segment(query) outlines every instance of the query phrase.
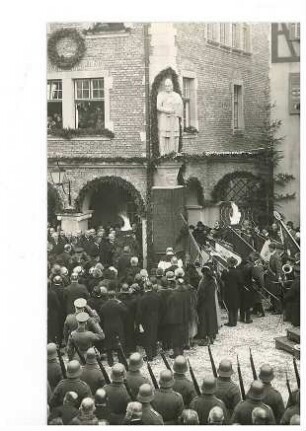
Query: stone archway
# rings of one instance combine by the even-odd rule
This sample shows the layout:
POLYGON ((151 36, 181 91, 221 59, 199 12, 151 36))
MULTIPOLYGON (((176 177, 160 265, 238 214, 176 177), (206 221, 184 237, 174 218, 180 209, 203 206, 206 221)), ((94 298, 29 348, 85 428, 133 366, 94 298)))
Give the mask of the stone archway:
POLYGON ((51 226, 55 226, 58 224, 56 214, 62 212, 63 210, 63 205, 59 194, 55 187, 50 183, 48 181, 47 198, 47 211, 48 223, 52 224, 51 225, 51 226))
POLYGON ((139 192, 131 183, 120 177, 113 176, 100 177, 88 182, 81 190, 76 200, 76 206, 79 211, 84 213, 88 210, 93 210, 92 217, 89 223, 92 227, 112 225, 118 225, 122 228, 126 228, 133 223, 139 224, 140 218, 144 217, 145 212, 144 203, 139 192))

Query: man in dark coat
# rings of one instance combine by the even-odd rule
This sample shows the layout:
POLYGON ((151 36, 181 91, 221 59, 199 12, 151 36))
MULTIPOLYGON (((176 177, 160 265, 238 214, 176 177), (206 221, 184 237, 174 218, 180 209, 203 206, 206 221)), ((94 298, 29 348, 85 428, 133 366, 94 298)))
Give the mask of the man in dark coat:
POLYGON ((175 425, 179 423, 179 418, 182 413, 184 409, 184 402, 182 396, 177 392, 173 391, 174 380, 172 372, 169 370, 165 370, 160 373, 160 378, 159 382, 160 386, 160 389, 156 390, 154 399, 152 402, 152 406, 163 418, 165 425, 175 425))
POLYGON ((286 304, 287 316, 289 321, 295 326, 300 326, 300 266, 295 264, 294 269, 294 279, 289 289, 286 289, 284 296, 284 300, 286 304))
POLYGON ((217 386, 215 394, 217 398, 223 401, 228 411, 230 418, 235 407, 241 400, 241 395, 239 387, 231 380, 231 377, 234 372, 232 368, 232 364, 230 360, 225 359, 220 362, 218 370, 217 369, 218 377, 216 382, 217 386))
POLYGON ((63 377, 62 374, 60 365, 57 360, 56 344, 52 343, 47 344, 47 376, 52 392, 54 389, 63 377))
POLYGON ((158 294, 161 300, 161 304, 160 315, 158 330, 158 339, 161 341, 163 350, 169 350, 171 346, 171 326, 169 322, 168 305, 168 297, 172 294, 172 289, 168 287, 167 279, 164 276, 161 281, 161 287, 158 292, 158 294))
POLYGON ((274 377, 274 373, 272 368, 267 364, 265 364, 260 367, 259 379, 263 382, 264 386, 264 397, 262 401, 266 404, 272 408, 275 418, 276 424, 280 424, 280 421, 284 413, 285 409, 284 403, 281 395, 279 391, 274 388, 271 383, 274 377))
POLYGON ((61 334, 60 325, 59 325, 62 309, 60 302, 56 293, 49 284, 48 290, 47 301, 48 313, 47 317, 48 323, 47 322, 48 336, 48 342, 58 342, 62 338, 61 334))
POLYGON ((206 345, 209 343, 213 343, 218 332, 217 312, 216 310, 215 293, 216 287, 215 282, 212 275, 212 269, 209 265, 205 265, 202 269, 202 273, 203 275, 198 288, 198 312, 199 322, 198 333, 198 337, 202 340, 201 345, 206 345))
POLYGON ((266 279, 268 289, 277 299, 271 296, 272 310, 272 314, 281 314, 282 310, 282 303, 281 299, 282 289, 281 285, 282 277, 282 260, 280 254, 280 249, 278 245, 274 243, 269 244, 270 257, 268 267, 268 273, 266 279))
POLYGON ((99 311, 99 315, 101 320, 101 325, 104 329, 105 335, 105 345, 107 352, 108 363, 110 367, 114 364, 113 358, 113 350, 118 350, 118 338, 123 348, 125 347, 124 328, 125 321, 127 312, 127 308, 122 302, 117 299, 114 291, 108 291, 108 300, 102 306, 99 311))
POLYGON ((118 276, 119 280, 121 280, 125 277, 127 268, 129 268, 130 264, 130 260, 132 256, 131 254, 130 247, 128 246, 124 246, 122 253, 118 260, 117 266, 118 272, 118 276))
POLYGON ((202 388, 202 392, 200 396, 196 396, 192 401, 190 405, 190 408, 196 411, 199 417, 200 425, 208 425, 208 419, 210 410, 214 407, 218 405, 222 409, 224 414, 225 424, 229 423, 228 422, 228 415, 227 410, 223 401, 219 399, 215 396, 216 388, 216 379, 212 376, 205 376, 203 381, 202 388))
POLYGON ((173 390, 181 394, 183 398, 184 402, 185 408, 189 408, 189 406, 192 400, 196 395, 196 392, 193 383, 185 375, 188 370, 187 362, 184 356, 177 356, 174 362, 173 368, 174 372, 174 381, 173 390))
POLYGON ((143 295, 138 302, 138 306, 136 316, 136 322, 139 327, 143 329, 144 335, 143 334, 144 345, 147 357, 149 361, 152 361, 154 356, 156 356, 157 348, 157 333, 160 315, 161 307, 161 301, 159 296, 156 292, 152 291, 152 284, 148 281, 145 285, 145 291, 143 295))
POLYGON ((241 265, 237 269, 241 271, 242 279, 243 277, 243 282, 240 293, 241 297, 240 310, 240 321, 248 324, 252 323, 251 314, 251 308, 253 307, 255 299, 254 294, 252 279, 252 275, 254 264, 252 261, 252 257, 249 256, 246 261, 241 263, 241 265))
POLYGON ((111 374, 111 383, 103 387, 107 395, 108 399, 107 403, 109 407, 111 412, 110 417, 110 425, 117 425, 121 424, 124 418, 126 412, 126 408, 131 399, 124 384, 125 374, 125 367, 120 363, 118 363, 113 366, 111 374))
POLYGON ((267 405, 263 403, 264 395, 264 387, 263 383, 259 380, 255 380, 251 385, 250 389, 247 394, 246 400, 242 401, 235 407, 231 420, 231 424, 237 423, 241 425, 252 425, 252 412, 254 408, 259 407, 263 408, 267 412, 269 425, 274 425, 276 424, 274 415, 272 409, 267 405))
POLYGON ((243 285, 243 281, 239 270, 236 269, 237 260, 231 256, 227 261, 228 266, 227 270, 223 271, 221 278, 223 282, 223 292, 224 300, 228 310, 228 322, 224 325, 231 326, 236 326, 238 318, 238 310, 240 306, 240 293, 243 285))
POLYGON ((49 402, 50 409, 51 408, 63 405, 62 404, 66 393, 72 391, 78 393, 78 399, 76 403, 76 407, 79 407, 81 402, 83 398, 92 396, 90 388, 84 381, 80 380, 80 377, 82 372, 80 364, 76 359, 72 361, 67 364, 67 378, 60 381, 54 390, 54 391, 49 402))
POLYGON ((62 279, 60 276, 56 275, 53 279, 53 283, 51 285, 51 289, 56 293, 58 300, 59 304, 58 313, 58 331, 57 342, 60 346, 62 342, 63 332, 64 323, 66 315, 65 305, 64 294, 64 289, 62 281, 62 279))
POLYGON ((167 306, 168 310, 168 316, 169 322, 171 326, 171 336, 173 351, 173 357, 183 354, 184 346, 188 344, 188 327, 191 320, 191 306, 190 293, 185 284, 183 279, 179 278, 177 281, 177 287, 173 290, 171 294, 168 298, 168 302, 167 306))
POLYGON ((135 328, 136 310, 135 297, 133 296, 127 283, 123 283, 119 294, 118 299, 124 303, 127 309, 126 317, 124 326, 125 338, 125 349, 127 356, 132 352, 136 352, 135 328))
POLYGON ((74 312, 74 301, 79 298, 89 299, 90 296, 86 286, 78 283, 78 276, 76 273, 72 273, 71 276, 71 283, 69 286, 65 287, 63 296, 66 306, 66 314, 69 314, 74 312))

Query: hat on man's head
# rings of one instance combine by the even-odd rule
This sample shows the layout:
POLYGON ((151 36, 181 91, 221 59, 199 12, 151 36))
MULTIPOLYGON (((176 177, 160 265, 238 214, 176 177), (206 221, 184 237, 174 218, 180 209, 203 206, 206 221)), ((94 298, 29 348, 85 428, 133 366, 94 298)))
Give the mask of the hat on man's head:
POLYGON ((269 364, 265 364, 260 367, 259 379, 263 382, 266 383, 268 383, 272 381, 274 377, 274 373, 272 368, 269 364))
POLYGON ((173 271, 167 271, 166 273, 166 277, 168 281, 175 280, 175 275, 173 271))
POLYGON ((89 318, 89 314, 85 312, 81 312, 76 315, 76 319, 78 323, 83 323, 87 322, 89 318))
POLYGON ((250 399, 255 400, 262 400, 264 397, 264 387, 263 383, 259 380, 254 380, 251 385, 247 395, 250 399))
POLYGON ((49 343, 47 346, 47 356, 48 360, 51 360, 56 358, 57 356, 57 351, 56 344, 54 343, 49 343))
POLYGON ((139 389, 138 393, 137 398, 138 401, 144 403, 150 403, 154 398, 154 391, 153 387, 149 384, 142 384, 139 389))
POLYGON ((174 379, 172 371, 168 370, 165 370, 161 371, 160 376, 159 382, 161 388, 169 388, 173 387, 174 383, 174 379))
POLYGON ((96 352, 95 352, 94 348, 89 348, 86 353, 86 364, 97 364, 96 352))
POLYGON ((131 354, 129 358, 129 362, 128 367, 129 371, 136 371, 142 368, 143 364, 143 360, 141 356, 138 352, 134 352, 136 353, 131 354))
POLYGON ((75 300, 74 303, 75 308, 84 308, 87 304, 87 303, 86 299, 82 298, 79 298, 75 300))
POLYGON ((75 252, 78 253, 82 253, 84 251, 83 247, 79 246, 75 247, 75 252))
POLYGON ((175 255, 174 254, 173 248, 172 247, 168 247, 166 250, 166 255, 171 256, 175 255))
POLYGON ((111 378, 112 382, 123 383, 126 373, 124 365, 120 363, 116 363, 112 368, 111 373, 111 378))
POLYGON ((188 368, 187 366, 187 362, 184 356, 180 355, 178 355, 175 359, 173 367, 173 369, 175 373, 183 375, 187 372, 188 368))
POLYGON ((226 359, 222 360, 221 361, 217 372, 220 377, 230 377, 234 372, 232 367, 232 363, 230 360, 226 359))
POLYGON ((202 385, 202 393, 205 394, 214 394, 216 391, 216 380, 214 376, 210 376, 210 375, 204 377, 202 385))
POLYGON ((80 364, 77 360, 73 360, 69 362, 67 366, 67 378, 75 378, 80 377, 81 373, 82 375, 82 370, 80 364))

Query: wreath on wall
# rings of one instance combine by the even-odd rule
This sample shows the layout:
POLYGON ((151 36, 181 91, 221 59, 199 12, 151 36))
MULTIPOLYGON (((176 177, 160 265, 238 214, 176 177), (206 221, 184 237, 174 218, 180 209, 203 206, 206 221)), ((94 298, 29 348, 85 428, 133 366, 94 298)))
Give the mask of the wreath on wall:
POLYGON ((142 217, 145 213, 145 210, 143 201, 141 196, 137 189, 131 184, 125 180, 120 177, 112 176, 106 176, 98 178, 88 182, 81 190, 78 196, 75 201, 75 206, 78 211, 81 211, 81 207, 85 197, 89 190, 90 191, 97 192, 102 184, 107 184, 111 186, 116 186, 122 189, 132 198, 136 205, 138 210, 138 214, 142 217))
POLYGON ((198 202, 199 205, 204 206, 204 193, 203 188, 198 178, 194 177, 189 177, 185 183, 185 184, 189 190, 194 190, 196 194, 198 202))
POLYGON ((86 49, 85 44, 83 37, 79 34, 77 30, 73 29, 59 29, 53 33, 50 37, 48 41, 48 56, 52 64, 57 66, 62 69, 70 69, 80 62, 84 55, 86 49), (58 50, 58 43, 64 39, 70 39, 76 47, 73 55, 66 56, 59 53, 58 50))
MULTIPOLYGON (((151 98, 151 134, 152 150, 153 158, 158 158, 160 154, 159 151, 158 121, 157 110, 157 98, 160 87, 163 81, 167 78, 171 79, 173 83, 173 90, 179 94, 182 98, 181 90, 180 87, 177 73, 170 67, 163 70, 156 76, 152 85, 151 98)), ((180 125, 179 150, 181 153, 182 145, 182 126, 180 125)))

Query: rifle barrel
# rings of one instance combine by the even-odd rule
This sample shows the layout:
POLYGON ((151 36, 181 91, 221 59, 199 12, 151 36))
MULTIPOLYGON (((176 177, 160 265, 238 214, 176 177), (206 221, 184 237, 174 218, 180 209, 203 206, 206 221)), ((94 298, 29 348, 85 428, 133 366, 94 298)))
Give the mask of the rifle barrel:
POLYGON ((199 397, 201 394, 200 388, 195 376, 194 372, 189 359, 187 359, 187 363, 188 363, 189 370, 194 386, 196 392, 199 397))
POLYGON ((64 364, 63 359, 61 355, 59 347, 57 347, 57 354, 59 361, 61 369, 61 371, 63 379, 66 379, 67 378, 65 365, 64 364))
POLYGON ((168 370, 172 371, 171 367, 163 351, 160 352, 160 353, 164 363, 167 369, 170 369, 168 370))
POLYGON ((103 364, 102 363, 101 358, 100 360, 99 355, 96 348, 94 348, 96 353, 97 359, 98 364, 103 375, 104 379, 107 385, 111 383, 111 381, 107 372, 103 364))
POLYGON ((215 364, 214 361, 211 350, 209 343, 208 346, 208 351, 211 364, 212 371, 215 378, 217 378, 218 377, 215 364))
POLYGON ((287 371, 285 372, 286 376, 286 385, 288 392, 289 396, 289 400, 291 404, 293 400, 293 398, 292 393, 289 380, 288 377, 287 371))
POLYGON ((243 401, 246 397, 245 393, 245 390, 242 375, 240 365, 238 355, 237 356, 237 368, 239 380, 240 388, 243 401))
POLYGON ((81 364, 84 365, 86 364, 86 361, 83 355, 80 351, 78 346, 77 345, 77 344, 73 338, 72 336, 71 338, 73 346, 75 349, 80 359, 81 364))
POLYGON ((257 375, 255 366, 251 350, 251 348, 249 348, 250 354, 250 359, 252 371, 253 376, 253 380, 257 380, 257 375))
POLYGON ((147 368, 151 378, 153 385, 155 389, 159 389, 159 386, 156 378, 154 374, 151 366, 148 360, 147 361, 147 368))
POLYGON ((300 388, 300 378, 297 366, 296 359, 297 358, 293 357, 293 363, 296 379, 298 388, 300 388))

